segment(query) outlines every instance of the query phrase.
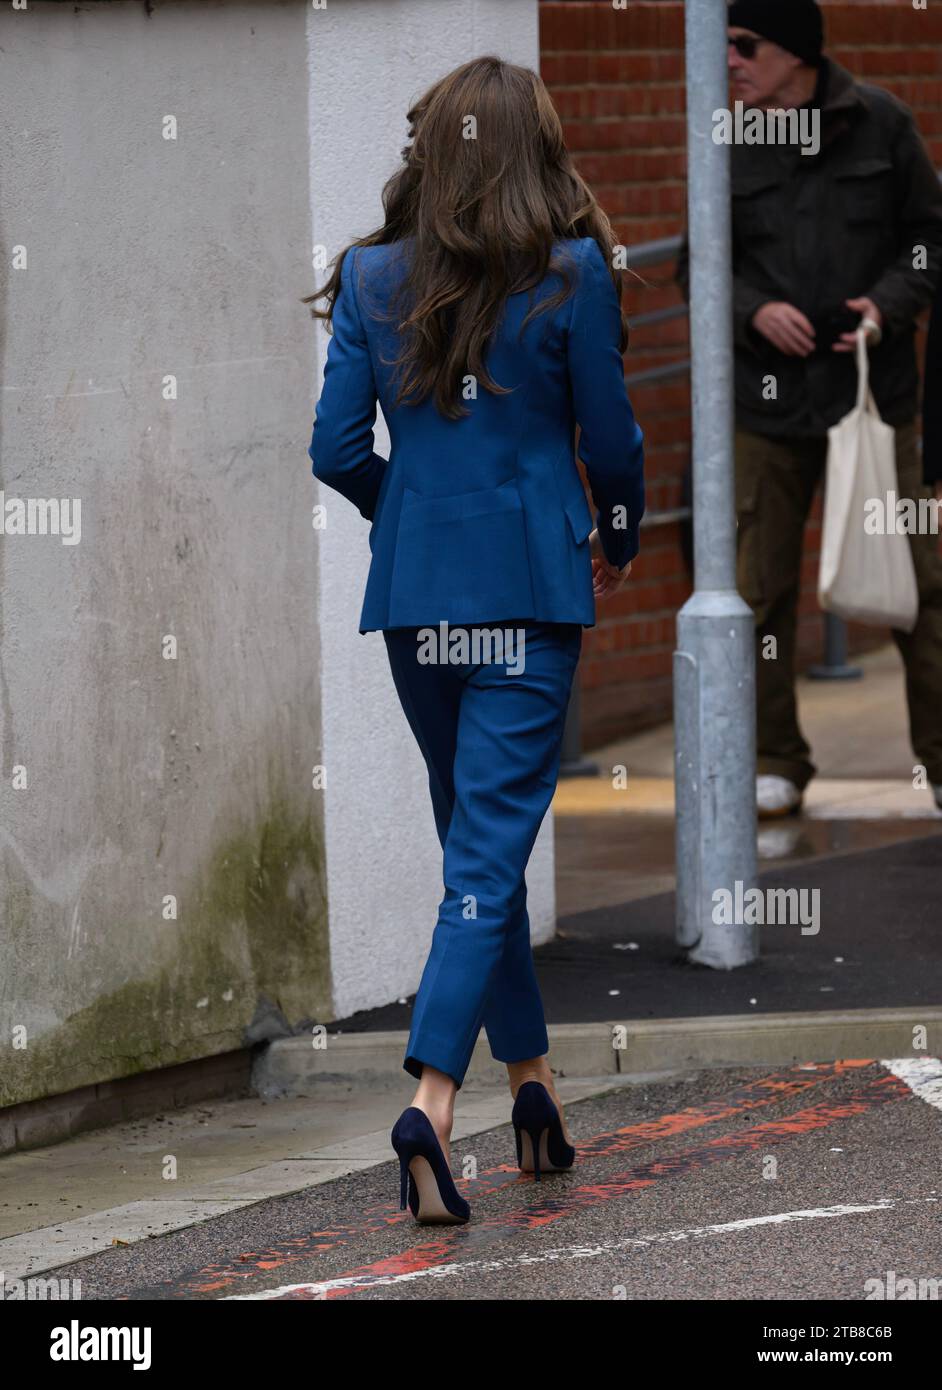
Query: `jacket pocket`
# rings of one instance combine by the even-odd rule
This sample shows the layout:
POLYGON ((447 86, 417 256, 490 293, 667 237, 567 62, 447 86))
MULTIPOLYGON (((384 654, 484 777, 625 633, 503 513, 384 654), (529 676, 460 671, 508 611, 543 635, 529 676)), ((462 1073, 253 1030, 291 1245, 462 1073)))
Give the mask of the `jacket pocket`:
POLYGON ((781 179, 777 177, 771 178, 767 175, 752 175, 751 177, 741 176, 733 179, 732 193, 733 226, 736 237, 747 242, 780 235, 782 228, 781 205, 781 179))
POLYGON ((529 613, 533 603, 524 509, 515 478, 497 487, 440 497, 426 496, 405 488, 400 513, 390 593, 390 622, 406 624, 422 624, 446 618, 451 621, 496 620, 529 613))
POLYGON ((895 218, 895 194, 892 161, 881 157, 871 157, 854 161, 835 170, 835 182, 838 190, 839 208, 848 224, 883 222, 890 228, 895 218))

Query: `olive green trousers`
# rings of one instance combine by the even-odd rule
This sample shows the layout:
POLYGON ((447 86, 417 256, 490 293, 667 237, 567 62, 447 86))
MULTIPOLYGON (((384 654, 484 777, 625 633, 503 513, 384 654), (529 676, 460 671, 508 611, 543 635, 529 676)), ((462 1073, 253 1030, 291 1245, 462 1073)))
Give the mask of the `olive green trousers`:
MULTIPOLYGON (((827 439, 774 438, 736 430, 737 588, 756 613, 757 771, 784 776, 803 789, 815 774, 811 751, 799 727, 795 687, 795 652, 804 529, 817 487, 824 477, 827 439)), ((930 783, 942 785, 942 565, 938 534, 914 534, 909 536, 915 567, 920 600, 919 622, 912 633, 892 632, 905 666, 911 741, 917 762, 925 767, 930 783)), ((896 429, 897 496, 916 500, 933 495, 923 484, 917 425, 912 423, 896 429)))

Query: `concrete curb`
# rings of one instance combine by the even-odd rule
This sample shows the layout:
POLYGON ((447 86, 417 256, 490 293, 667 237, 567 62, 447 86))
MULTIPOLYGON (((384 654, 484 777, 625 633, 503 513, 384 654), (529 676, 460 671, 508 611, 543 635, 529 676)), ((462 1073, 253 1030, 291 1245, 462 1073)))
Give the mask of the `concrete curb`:
MULTIPOLYGON (((816 1062, 915 1055, 939 1055, 942 1045, 942 1007, 831 1011, 559 1025, 548 1028, 552 1069, 561 1075, 604 1077, 681 1068, 816 1062), (926 1029, 926 1054, 914 1050, 914 1029, 926 1029)), ((408 1036, 405 1031, 386 1032, 326 1034, 315 1047, 307 1036, 276 1040, 256 1059, 252 1077, 253 1087, 262 1097, 304 1093, 314 1085, 400 1074, 408 1036)), ((488 1082, 504 1078, 504 1067, 492 1059, 483 1035, 475 1047, 468 1078, 488 1082)))

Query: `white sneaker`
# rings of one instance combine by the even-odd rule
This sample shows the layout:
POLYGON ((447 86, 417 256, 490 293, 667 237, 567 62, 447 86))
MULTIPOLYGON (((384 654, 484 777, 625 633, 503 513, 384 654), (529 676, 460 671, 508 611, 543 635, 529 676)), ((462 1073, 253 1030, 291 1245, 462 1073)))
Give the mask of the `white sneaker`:
POLYGON ((774 775, 758 775, 756 785, 758 814, 760 819, 776 818, 795 813, 800 809, 802 802, 802 792, 795 784, 785 777, 774 775))

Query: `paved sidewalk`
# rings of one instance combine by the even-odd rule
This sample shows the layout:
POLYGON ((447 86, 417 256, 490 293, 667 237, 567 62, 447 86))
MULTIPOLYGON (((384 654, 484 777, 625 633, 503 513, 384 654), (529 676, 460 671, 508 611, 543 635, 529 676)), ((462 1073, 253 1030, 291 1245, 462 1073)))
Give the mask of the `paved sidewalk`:
MULTIPOLYGON (((672 929, 673 841, 670 729, 651 731, 596 755, 603 767, 628 766, 629 788, 617 793, 605 777, 562 783, 556 801, 559 936, 535 953, 564 1104, 608 1093, 613 1117, 632 1111, 636 1091, 699 1070, 701 1088, 725 1066, 825 1064, 843 1058, 908 1057, 916 1028, 927 1029, 929 1054, 942 1053, 942 822, 925 794, 912 791, 898 673, 890 652, 864 660, 868 678, 856 686, 803 685, 803 712, 824 775, 813 787, 806 816, 758 831, 763 886, 802 887, 820 893, 819 931, 803 934, 798 927, 765 928, 762 960, 740 971, 720 972, 682 964, 672 929), (853 765, 859 778, 836 777, 841 765, 853 765)), ((400 1064, 410 1019, 409 1001, 333 1023, 325 1053, 314 1053, 309 1038, 281 1040, 259 1060, 256 1079, 267 1096, 199 1105, 1 1159, 0 1268, 8 1279, 108 1252, 179 1232, 182 1250, 213 1243, 188 1233, 234 1223, 245 1248, 260 1221, 260 1241, 277 1220, 271 1202, 330 1188, 331 1212, 371 1170, 389 1163, 388 1128, 413 1092, 400 1064)), ((455 1144, 507 1124, 510 1096, 482 1036, 459 1102, 455 1144)))
MULTIPOLYGON (((929 790, 913 788, 914 756, 909 746, 903 670, 896 648, 890 646, 855 660, 865 674, 855 682, 821 682, 802 678, 798 683, 800 718, 819 770, 807 791, 803 815, 761 824, 758 829, 759 859, 767 867, 805 861, 817 855, 867 850, 942 830, 942 817, 929 790)), ((673 890, 674 878, 673 727, 669 723, 589 752, 601 775, 561 781, 553 805, 556 828, 557 906, 559 917, 673 890), (627 768, 627 787, 615 790, 611 772, 620 766, 627 768)))

